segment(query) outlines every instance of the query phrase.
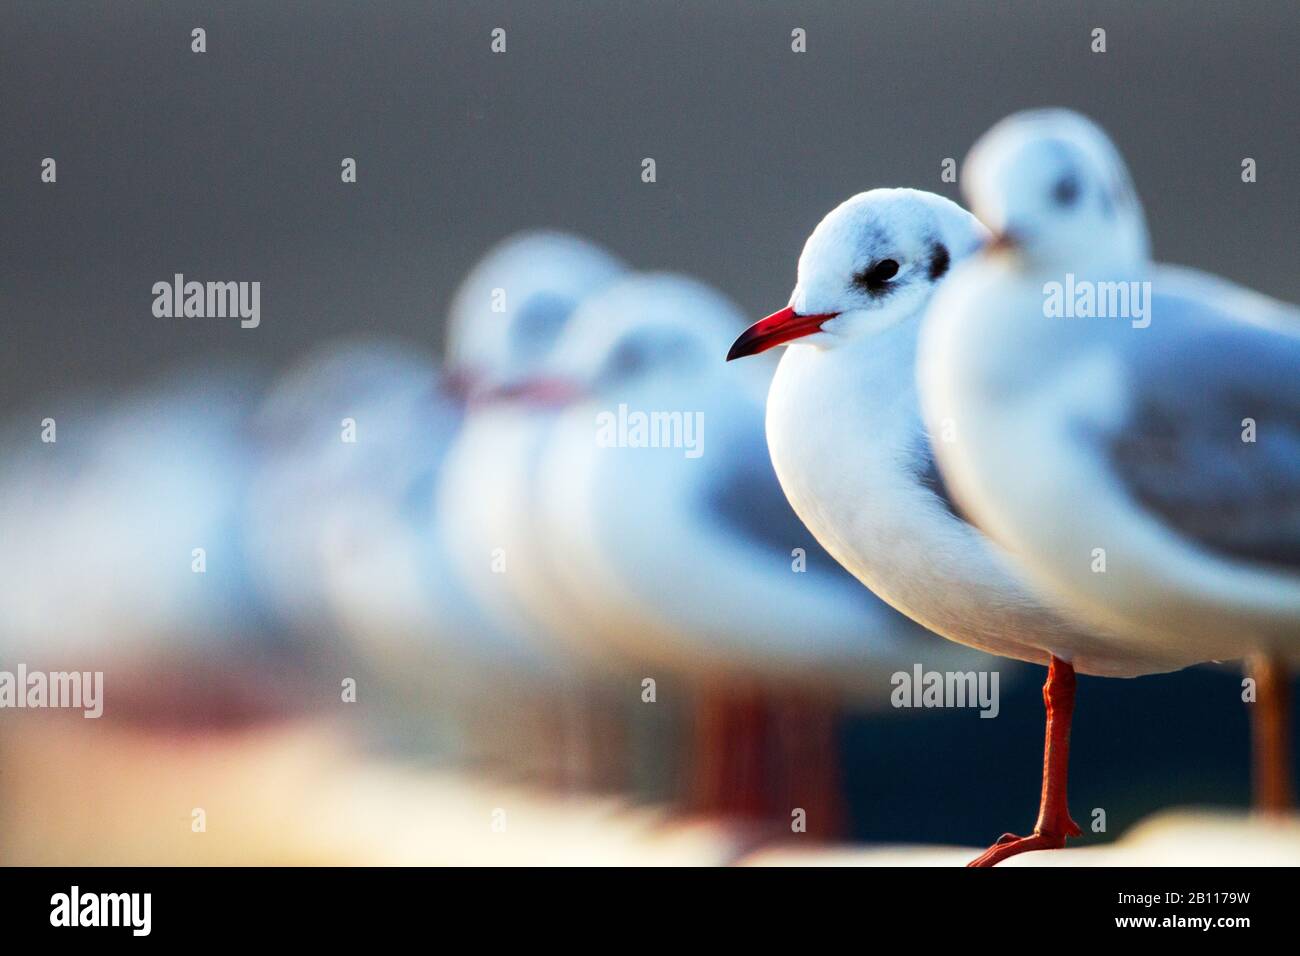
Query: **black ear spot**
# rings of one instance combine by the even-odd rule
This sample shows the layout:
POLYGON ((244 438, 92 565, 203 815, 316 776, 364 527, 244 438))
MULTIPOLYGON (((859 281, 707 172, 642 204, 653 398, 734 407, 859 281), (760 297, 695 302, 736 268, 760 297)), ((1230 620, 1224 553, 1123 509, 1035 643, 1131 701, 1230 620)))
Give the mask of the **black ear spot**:
POLYGON ((937 242, 932 245, 929 269, 929 276, 932 281, 939 279, 947 272, 950 266, 950 255, 946 246, 937 242))
POLYGON ((1115 211, 1115 203, 1113 195, 1109 190, 1102 190, 1100 193, 1100 203, 1102 214, 1107 218, 1113 218, 1115 211))
POLYGON ((1052 197, 1056 205, 1067 208, 1076 204, 1082 192, 1082 186, 1077 176, 1072 172, 1067 172, 1052 186, 1052 197))

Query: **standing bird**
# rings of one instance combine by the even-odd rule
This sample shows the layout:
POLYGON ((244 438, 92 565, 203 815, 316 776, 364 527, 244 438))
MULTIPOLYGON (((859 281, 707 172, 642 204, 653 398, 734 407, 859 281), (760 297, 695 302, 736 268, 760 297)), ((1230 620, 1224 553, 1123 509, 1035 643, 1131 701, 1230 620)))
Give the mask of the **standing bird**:
POLYGON ((511 235, 489 250, 459 285, 449 310, 445 367, 467 393, 476 398, 516 396, 539 377, 539 369, 562 334, 575 307, 585 297, 619 278, 627 270, 624 264, 603 249, 579 237, 558 231, 536 230, 511 235))
POLYGON ((336 341, 322 345, 283 373, 266 395, 256 415, 257 467, 247 495, 247 538, 255 575, 267 602, 303 641, 313 643, 318 659, 328 660, 346 648, 356 651, 377 672, 387 693, 365 695, 369 701, 392 704, 393 725, 405 737, 414 729, 419 747, 473 760, 500 749, 482 729, 489 710, 480 702, 510 674, 535 666, 526 649, 513 635, 495 628, 458 581, 451 554, 441 546, 434 492, 463 417, 463 404, 433 360, 406 342, 336 341))
POLYGON ((139 725, 227 727, 301 712, 305 658, 283 642, 255 588, 240 514, 253 465, 248 442, 249 417, 262 376, 241 366, 213 365, 172 373, 123 397, 83 396, 55 413, 48 444, 32 424, 10 433, 0 483, 0 574, 7 584, 0 599, 0 656, 46 667, 105 672, 110 718, 135 719, 139 725), (282 693, 267 695, 268 685, 282 679, 282 693))
POLYGON ((585 298, 614 282, 624 271, 623 265, 598 247, 563 233, 533 232, 512 236, 491 250, 461 283, 450 311, 446 363, 448 371, 463 383, 469 405, 464 427, 451 450, 446 479, 436 491, 448 520, 444 536, 447 548, 456 556, 468 587, 477 594, 503 629, 534 635, 541 626, 514 596, 515 577, 528 577, 543 561, 536 553, 542 544, 529 533, 536 459, 564 394, 551 394, 558 384, 548 372, 548 362, 575 309, 585 298))
POLYGON ((618 279, 626 267, 595 244, 561 232, 537 231, 511 236, 489 251, 460 284, 450 308, 446 368, 465 390, 468 405, 464 424, 450 450, 435 496, 435 509, 446 518, 438 528, 442 548, 451 556, 456 576, 499 630, 520 635, 549 666, 530 694, 535 726, 541 728, 551 748, 532 746, 525 773, 570 787, 608 789, 616 784, 620 730, 583 666, 584 660, 558 652, 563 647, 520 597, 521 590, 532 587, 546 564, 545 542, 533 533, 536 465, 562 395, 547 372, 547 362, 579 302, 618 279))
MULTIPOLYGON (((470 502, 452 498, 444 510, 440 490, 454 472, 454 455, 477 420, 466 412, 469 397, 527 379, 544 343, 554 338, 587 285, 605 282, 621 268, 608 255, 578 239, 555 233, 524 233, 500 244, 469 274, 454 300, 449 321, 450 360, 446 369, 411 344, 381 341, 327 343, 282 375, 256 416, 261 455, 248 506, 249 535, 259 579, 269 600, 302 637, 319 640, 322 634, 344 639, 378 672, 388 693, 369 697, 392 704, 403 737, 416 730, 416 745, 465 761, 528 773, 547 738, 537 732, 533 694, 553 663, 466 584, 461 540, 446 533, 470 502)), ((492 502, 490 488, 480 483, 471 501, 492 502)))
MULTIPOLYGON (((958 499, 993 537, 1017 555, 1036 586, 1096 627, 1120 635, 1134 658, 1119 673, 1144 674, 1150 656, 1174 666, 1263 654, 1259 677, 1286 674, 1281 662, 1300 653, 1300 310, 1208 274, 1151 263, 1144 215, 1122 158, 1105 133, 1084 117, 1062 109, 1015 114, 992 129, 971 149, 963 179, 972 207, 997 234, 990 251, 960 268, 935 298, 923 335, 920 369, 926 417, 933 431, 950 428, 953 440, 937 442, 941 466, 958 499)), ((1284 677, 1261 681, 1256 708, 1257 802, 1275 811, 1290 803, 1284 677)), ((1050 648, 1067 659, 1070 647, 1050 648)))
POLYGON ((833 719, 846 702, 887 705, 892 676, 922 660, 933 667, 972 663, 863 590, 817 545, 783 499, 763 437, 763 393, 770 373, 763 367, 726 367, 715 359, 743 325, 736 306, 700 282, 671 274, 637 274, 586 300, 574 316, 549 366, 580 396, 555 423, 540 471, 538 500, 544 538, 551 543, 551 583, 532 597, 558 617, 560 594, 579 607, 592 654, 619 654, 638 666, 637 674, 657 674, 662 697, 694 695, 696 760, 687 800, 699 809, 775 818, 803 805, 812 825, 828 836, 835 829, 833 802, 811 809, 809 802, 837 791, 833 719))
POLYGON ((1048 722, 1042 811, 1033 837, 1004 837, 971 865, 989 865, 1023 850, 1062 847, 1067 837, 1081 834, 1065 806, 1065 765, 1076 667, 1087 673, 1116 674, 1177 667, 1155 656, 1132 658, 1133 647, 1075 626, 1055 605, 1041 601, 1025 586, 1010 557, 965 518, 946 493, 922 419, 916 381, 916 359, 922 315, 952 266, 978 251, 989 234, 976 218, 947 199, 911 189, 876 189, 850 198, 828 214, 809 237, 799 261, 798 278, 789 306, 751 326, 732 346, 729 360, 788 343, 768 396, 767 437, 777 475, 795 510, 826 549, 875 593, 917 621, 953 641, 1003 656, 1050 666, 1045 694, 1048 722))

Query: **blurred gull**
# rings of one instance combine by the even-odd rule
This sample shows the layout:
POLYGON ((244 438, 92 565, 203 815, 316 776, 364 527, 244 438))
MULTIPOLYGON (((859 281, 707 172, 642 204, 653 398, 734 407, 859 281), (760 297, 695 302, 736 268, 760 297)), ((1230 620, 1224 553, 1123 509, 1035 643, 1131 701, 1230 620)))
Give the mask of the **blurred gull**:
MULTIPOLYGON (((1034 583, 1096 625, 1122 636, 1105 649, 1065 642, 1042 645, 1054 655, 1103 673, 1132 675, 1260 652, 1266 656, 1255 716, 1262 728, 1285 729, 1285 678, 1276 658, 1300 655, 1300 311, 1206 273, 1152 264, 1142 210, 1121 157, 1106 135, 1086 118, 1061 109, 1016 114, 995 127, 972 149, 963 178, 974 208, 997 234, 993 249, 962 267, 936 298, 924 337, 921 368, 927 419, 936 432, 949 423, 955 440, 938 443, 941 463, 959 499, 988 532, 1021 558, 1034 583)), ((1287 756, 1281 745, 1260 764, 1263 804, 1277 808, 1288 802, 1287 756)))
POLYGON ((450 453, 446 479, 437 490, 441 511, 447 515, 443 537, 468 583, 504 628, 536 636, 540 625, 514 596, 515 574, 523 579, 544 563, 539 550, 544 544, 531 533, 536 461, 563 395, 553 391, 561 386, 547 372, 552 352, 579 301, 616 279, 623 266, 595 245, 562 233, 535 232, 512 237, 491 250, 463 282, 454 299, 449 322, 447 365, 467 384, 470 406, 466 424, 450 453))
POLYGON ((444 460, 463 418, 463 403, 429 356, 398 342, 332 342, 303 359, 281 377, 257 414, 262 463, 249 500, 249 534, 260 574, 272 602, 305 634, 315 638, 334 632, 348 638, 392 676, 439 675, 454 682, 464 677, 457 670, 468 663, 523 654, 525 647, 491 626, 458 582, 448 554, 440 547, 433 498, 444 460))
POLYGON ((639 664, 641 674, 658 674, 661 694, 682 686, 665 677, 685 678, 700 694, 696 798, 707 806, 722 797, 721 809, 756 811, 762 799, 765 721, 776 720, 803 751, 792 798, 816 800, 815 788, 834 789, 833 728, 818 717, 836 697, 879 708, 889 701, 892 675, 921 661, 942 667, 958 663, 961 656, 858 586, 820 547, 791 511, 772 470, 763 434, 764 367, 728 367, 717 358, 743 324, 735 306, 702 283, 665 273, 632 276, 582 303, 558 345, 551 367, 581 397, 555 422, 540 473, 541 537, 551 543, 550 585, 529 596, 539 616, 555 618, 577 603, 592 654, 618 653, 639 664), (820 726, 789 727, 800 712, 820 726))
MULTIPOLYGON (((950 640, 1006 657, 1052 665, 1047 687, 1049 750, 1056 757, 1035 841, 1037 846, 1062 846, 1066 836, 1080 833, 1065 809, 1064 763, 1073 695, 1073 671, 1050 655, 1068 648, 1088 673, 1126 666, 1104 656, 1111 647, 1075 628, 1050 604, 1041 603, 1024 587, 1008 557, 961 517, 946 496, 922 422, 915 378, 915 360, 922 313, 951 268, 983 245, 987 232, 973 216, 943 197, 908 189, 876 189, 850 198, 823 218, 804 246, 790 306, 756 323, 737 340, 728 357, 737 359, 791 341, 777 371, 768 400, 767 433, 777 474, 794 507, 828 551, 886 601, 950 640)), ((996 847, 976 863, 992 864, 1007 847, 996 847)))
POLYGON ((716 361, 718 344, 725 348, 743 324, 737 307, 700 282, 668 274, 638 274, 590 299, 577 311, 552 368, 585 391, 585 398, 563 413, 549 442, 541 479, 546 534, 561 542, 556 568, 613 640, 644 660, 679 663, 692 670, 726 672, 888 687, 878 668, 914 660, 923 631, 858 587, 819 547, 788 507, 771 467, 763 433, 762 402, 767 370, 724 366, 716 361), (640 437, 621 422, 640 413, 647 426, 640 437))
POLYGON ((295 673, 251 585, 240 516, 250 469, 246 423, 255 395, 253 378, 242 369, 225 367, 174 375, 115 401, 72 400, 53 414, 56 441, 41 442, 40 415, 9 428, 0 507, 0 576, 5 582, 0 642, 5 660, 39 668, 105 671, 106 714, 129 712, 153 721, 235 719, 292 706, 294 681, 272 684, 295 673))
POLYGON ((446 368, 478 394, 515 388, 536 378, 539 368, 562 332, 573 309, 584 297, 617 278, 626 267, 606 251, 579 237, 557 231, 541 230, 518 233, 504 240, 488 251, 462 282, 454 296, 448 319, 446 368))
MULTIPOLYGON (((452 365, 441 371, 432 357, 399 342, 334 342, 306 358, 282 377, 258 415, 264 460, 250 500, 249 519, 261 576, 273 599, 308 640, 331 634, 346 639, 399 695, 398 728, 420 729, 417 741, 473 761, 483 759, 502 765, 531 760, 538 741, 530 740, 529 694, 538 673, 550 664, 514 621, 504 620, 466 585, 460 552, 442 528, 449 516, 440 501, 458 513, 468 502, 439 495, 451 450, 461 438, 469 391, 494 387, 527 373, 526 354, 503 329, 513 322, 536 341, 552 335, 585 261, 580 241, 540 232, 514 238, 491 253, 462 286, 451 315, 452 365)), ((590 269, 607 269, 606 258, 592 251, 590 269)))
POLYGON ((453 528, 480 499, 440 494, 465 424, 464 376, 439 371, 432 356, 401 342, 368 341, 327 344, 281 377, 257 416, 263 461, 250 498, 249 518, 256 562, 270 601, 284 612, 320 657, 338 656, 344 645, 357 651, 382 684, 382 693, 363 691, 368 713, 384 711, 383 729, 418 754, 534 779, 547 773, 551 733, 543 718, 555 695, 549 692, 558 664, 516 621, 505 618, 472 587, 453 528))
POLYGON ((435 490, 441 545, 452 558, 456 574, 499 630, 520 635, 550 666, 538 721, 559 744, 558 766, 539 766, 535 772, 558 776, 566 784, 606 786, 613 782, 604 755, 593 752, 618 725, 593 703, 585 659, 563 651, 561 637, 579 623, 564 619, 557 633, 532 614, 519 595, 544 569, 546 543, 533 534, 536 463, 555 412, 554 381, 547 378, 546 362, 578 302, 615 279, 625 268, 608 253, 577 237, 557 232, 530 232, 511 237, 489 251, 464 280, 454 298, 450 314, 446 366, 465 386, 469 401, 468 414, 445 463, 444 478, 435 490))

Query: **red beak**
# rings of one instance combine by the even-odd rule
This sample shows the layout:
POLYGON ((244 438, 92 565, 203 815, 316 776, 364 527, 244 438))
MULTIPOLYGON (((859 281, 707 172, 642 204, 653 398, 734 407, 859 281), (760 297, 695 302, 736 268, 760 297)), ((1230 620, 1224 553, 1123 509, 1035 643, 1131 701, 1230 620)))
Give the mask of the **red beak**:
POLYGON ((1019 237, 1008 231, 994 234, 986 243, 982 249, 992 252, 998 252, 1012 250, 1018 247, 1019 243, 1019 237))
POLYGON ((798 315, 790 306, 759 320, 743 332, 733 344, 727 356, 727 361, 760 353, 779 345, 819 331, 825 322, 835 317, 839 313, 828 313, 808 315, 798 315))
POLYGON ((473 404, 489 404, 501 402, 517 402, 540 408, 560 408, 585 396, 583 390, 574 383, 562 379, 536 378, 499 386, 480 393, 474 397, 473 404))

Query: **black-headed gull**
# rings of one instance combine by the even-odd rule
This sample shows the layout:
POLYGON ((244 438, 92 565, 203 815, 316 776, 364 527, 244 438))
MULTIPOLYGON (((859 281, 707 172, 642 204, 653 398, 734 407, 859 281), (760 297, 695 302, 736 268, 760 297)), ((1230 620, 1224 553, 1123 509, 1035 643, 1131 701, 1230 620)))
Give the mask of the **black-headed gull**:
POLYGON ((491 249, 463 281, 452 300, 445 365, 464 384, 469 402, 465 422, 450 450, 435 496, 441 544, 453 558, 455 574, 498 629, 529 641, 540 658, 552 662, 541 704, 560 748, 557 754, 538 753, 539 765, 527 771, 571 785, 603 787, 621 781, 620 755, 607 755, 606 741, 621 734, 620 721, 609 719, 602 686, 592 683, 591 659, 574 651, 568 637, 573 621, 554 628, 530 606, 526 596, 546 587, 547 543, 534 532, 537 461, 561 399, 547 370, 547 361, 577 304, 621 275, 625 266, 598 246, 566 233, 539 231, 512 236, 491 249))
POLYGON ((516 390, 523 382, 536 382, 542 363, 562 332, 575 306, 586 296, 618 278, 627 268, 607 251, 581 237, 554 230, 531 230, 511 235, 491 248, 466 276, 455 293, 449 310, 445 359, 446 368, 478 395, 516 390))
MULTIPOLYGON (((767 435, 778 478, 798 514, 832 555, 882 598, 948 639, 1002 656, 1051 665, 1045 695, 1048 712, 1048 751, 1054 758, 1034 846, 1058 847, 1079 831, 1066 810, 1064 767, 1074 683, 1073 669, 1052 655, 1059 651, 1084 662, 1086 671, 1108 673, 1107 641, 1075 627, 1057 608, 1034 597, 1007 555, 964 518, 946 495, 922 421, 916 382, 917 345, 923 311, 952 268, 985 244, 988 233, 975 217, 947 199, 911 189, 875 189, 849 199, 824 217, 805 244, 789 306, 753 325, 734 343, 729 359, 752 354, 789 342, 768 397, 767 435)), ((1002 844, 974 862, 990 865, 1009 849, 1002 844)))
MULTIPOLYGON (((763 724, 772 708, 794 713, 801 687, 887 708, 893 675, 923 660, 927 667, 973 666, 973 655, 962 655, 871 595, 827 555, 793 514, 774 475, 763 432, 763 396, 771 374, 765 366, 725 366, 716 359, 744 325, 737 307, 698 280, 670 274, 637 274, 618 282, 578 307, 549 367, 581 395, 555 423, 541 469, 538 499, 558 585, 534 597, 539 605, 563 591, 581 604, 586 637, 641 664, 642 673, 658 675, 665 697, 692 687, 699 696, 695 802, 707 808, 741 812, 761 807, 763 724)), ((808 744, 832 750, 829 734, 808 744)), ((832 786, 833 761, 820 784, 832 786)), ((807 769, 832 759, 824 752, 807 769)))
POLYGON ((450 313, 446 363, 452 373, 466 382, 470 405, 464 428, 450 451, 445 479, 436 490, 440 510, 448 516, 442 534, 445 546, 455 555, 462 577, 501 627, 544 643, 553 639, 516 591, 547 585, 533 578, 545 567, 544 542, 533 532, 536 464, 563 395, 550 393, 557 384, 547 371, 549 357, 579 302, 614 281, 624 271, 622 264, 594 244, 564 233, 540 231, 514 235, 490 250, 468 275, 456 293, 450 313))
POLYGON ((248 495, 246 536, 257 579, 268 601, 295 630, 317 644, 329 634, 347 640, 408 701, 444 703, 442 721, 424 724, 444 733, 464 716, 466 700, 512 669, 535 667, 528 645, 494 626, 458 581, 451 555, 441 546, 434 495, 449 448, 462 422, 463 404, 431 357, 403 342, 340 341, 325 344, 283 372, 260 406, 256 419, 259 464, 248 495))
POLYGON ((530 773, 544 757, 550 740, 537 719, 541 676, 554 670, 554 661, 518 633, 502 627, 463 583, 458 552, 445 546, 437 500, 449 453, 466 417, 464 389, 472 379, 496 374, 493 349, 477 350, 484 360, 474 376, 442 371, 434 356, 407 342, 367 339, 326 342, 284 371, 259 405, 254 430, 255 469, 245 497, 243 530, 251 572, 246 575, 270 609, 338 678, 357 676, 364 715, 382 715, 377 728, 421 753, 510 773, 530 773), (360 662, 345 655, 359 650, 360 662), (370 676, 356 675, 361 663, 370 676))
MULTIPOLYGON (((971 151, 962 179, 973 208, 998 236, 989 252, 961 267, 935 298, 925 325, 920 366, 926 417, 934 435, 945 475, 982 528, 1019 556, 1035 584, 1093 625, 1123 636, 1103 672, 1131 675, 1256 653, 1293 658, 1300 649, 1300 311, 1209 274, 1151 263, 1143 212, 1119 152, 1093 122, 1063 109, 1012 115, 986 134, 971 151)), ((1261 800, 1265 805, 1285 802, 1286 773, 1273 768, 1261 800)), ((1283 699, 1272 691, 1256 705, 1261 715, 1283 699)), ((1052 652, 1080 664, 1075 647, 1051 647, 1052 652)))
POLYGON ((530 232, 511 237, 489 251, 461 284, 449 312, 447 365, 407 343, 378 340, 329 342, 285 371, 262 405, 257 419, 262 452, 249 500, 248 525, 258 580, 271 602, 301 635, 342 637, 363 653, 401 704, 435 713, 420 722, 420 746, 441 745, 464 759, 485 761, 528 773, 548 743, 540 731, 533 739, 539 675, 554 671, 554 660, 482 602, 465 581, 462 550, 442 526, 461 515, 458 501, 450 518, 439 506, 453 448, 462 446, 468 396, 523 381, 586 288, 605 282, 621 268, 609 255, 577 238, 558 233, 530 232))
POLYGON ((541 471, 540 495, 548 534, 559 543, 556 570, 606 624, 607 638, 644 661, 673 662, 689 670, 740 673, 794 681, 801 673, 840 683, 888 687, 888 674, 924 650, 925 631, 862 590, 824 553, 791 512, 772 471, 763 433, 763 392, 769 379, 765 369, 727 368, 709 359, 730 343, 743 325, 740 311, 717 292, 690 278, 668 274, 637 274, 590 298, 577 312, 551 366, 583 396, 556 422, 541 471))
POLYGON ((175 373, 113 400, 87 396, 61 403, 59 408, 26 415, 7 441, 0 499, 0 574, 7 584, 0 602, 0 657, 32 666, 104 672, 109 711, 163 724, 176 718, 230 722, 298 703, 300 660, 287 653, 252 585, 240 515, 252 465, 247 423, 262 380, 245 367, 211 365, 175 373), (278 694, 265 695, 268 674, 287 677, 278 694))

